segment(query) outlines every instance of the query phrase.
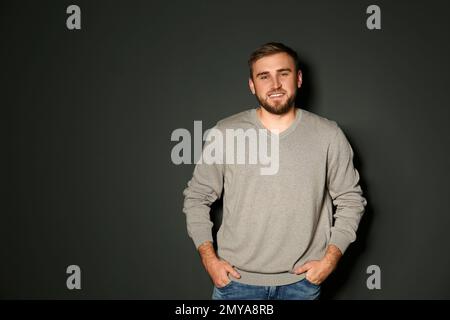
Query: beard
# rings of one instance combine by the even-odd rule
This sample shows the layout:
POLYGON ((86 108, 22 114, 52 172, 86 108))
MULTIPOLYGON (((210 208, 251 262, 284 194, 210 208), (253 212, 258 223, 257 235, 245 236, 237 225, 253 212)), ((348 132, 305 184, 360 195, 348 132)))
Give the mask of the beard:
POLYGON ((265 108, 264 109, 270 113, 277 115, 281 115, 285 114, 293 107, 294 107, 295 102, 296 94, 287 97, 287 99, 285 103, 274 101, 276 102, 270 102, 268 97, 264 99, 262 98, 257 94, 255 96, 261 107, 265 108))

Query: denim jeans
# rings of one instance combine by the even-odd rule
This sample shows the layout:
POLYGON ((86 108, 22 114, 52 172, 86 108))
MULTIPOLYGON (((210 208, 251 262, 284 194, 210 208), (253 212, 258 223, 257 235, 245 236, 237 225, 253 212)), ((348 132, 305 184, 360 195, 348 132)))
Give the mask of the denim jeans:
POLYGON ((289 285, 271 286, 261 286, 245 284, 234 281, 232 281, 223 287, 219 288, 214 286, 212 297, 213 300, 316 300, 320 297, 321 286, 313 284, 305 278, 304 279, 289 285))

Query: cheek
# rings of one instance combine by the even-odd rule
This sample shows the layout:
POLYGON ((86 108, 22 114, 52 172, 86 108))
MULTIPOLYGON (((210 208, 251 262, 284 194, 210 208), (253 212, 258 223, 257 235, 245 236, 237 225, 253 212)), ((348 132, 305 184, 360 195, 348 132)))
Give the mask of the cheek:
POLYGON ((266 95, 266 94, 268 91, 267 85, 262 84, 258 84, 260 85, 255 86, 256 93, 260 95, 266 95))
POLYGON ((286 90, 290 92, 291 93, 295 92, 295 91, 297 88, 297 81, 294 79, 289 79, 289 80, 284 82, 283 84, 286 90))

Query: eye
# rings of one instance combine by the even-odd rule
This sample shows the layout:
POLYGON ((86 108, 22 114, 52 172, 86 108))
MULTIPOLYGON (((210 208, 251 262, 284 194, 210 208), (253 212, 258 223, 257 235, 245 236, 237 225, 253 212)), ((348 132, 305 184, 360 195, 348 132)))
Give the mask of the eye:
POLYGON ((290 74, 286 72, 281 74, 283 76, 288 76, 290 74))
POLYGON ((261 77, 260 75, 260 79, 264 80, 268 78, 267 77, 266 75, 262 75, 261 77))

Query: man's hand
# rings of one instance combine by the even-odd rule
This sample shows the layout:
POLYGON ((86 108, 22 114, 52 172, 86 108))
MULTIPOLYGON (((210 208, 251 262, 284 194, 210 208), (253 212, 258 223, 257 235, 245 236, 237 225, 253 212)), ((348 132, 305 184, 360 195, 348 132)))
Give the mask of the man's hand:
POLYGON ((309 261, 296 270, 294 270, 294 273, 299 274, 306 272, 306 279, 313 284, 320 285, 335 269, 339 260, 342 255, 341 251, 334 245, 330 245, 327 250, 325 256, 320 260, 315 260, 309 261))
POLYGON ((231 281, 228 276, 228 273, 230 273, 236 278, 240 278, 240 274, 226 261, 217 257, 213 246, 211 242, 208 241, 199 246, 198 250, 201 256, 203 265, 211 278, 215 286, 220 288, 226 286, 231 281))

